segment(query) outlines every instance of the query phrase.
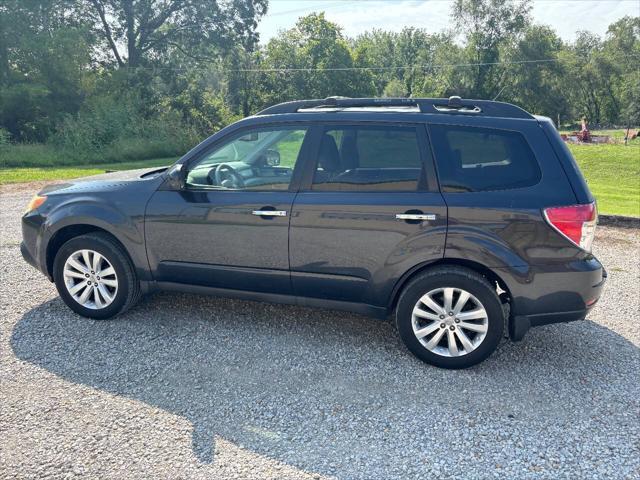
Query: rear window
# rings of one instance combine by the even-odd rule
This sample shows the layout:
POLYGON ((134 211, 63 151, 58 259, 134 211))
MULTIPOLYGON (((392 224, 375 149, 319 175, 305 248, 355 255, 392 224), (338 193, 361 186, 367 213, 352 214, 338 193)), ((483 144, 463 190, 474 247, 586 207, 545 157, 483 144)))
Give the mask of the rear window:
POLYGON ((535 185, 540 181, 541 173, 536 159, 524 137, 519 132, 481 128, 444 125, 432 125, 430 128, 437 161, 439 177, 442 189, 448 192, 473 192, 521 188, 535 185))

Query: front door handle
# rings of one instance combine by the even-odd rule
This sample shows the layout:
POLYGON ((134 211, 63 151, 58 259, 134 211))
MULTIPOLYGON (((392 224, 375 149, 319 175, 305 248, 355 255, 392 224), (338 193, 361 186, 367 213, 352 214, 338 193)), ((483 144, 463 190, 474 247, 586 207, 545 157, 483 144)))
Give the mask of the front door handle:
POLYGON ((282 210, 252 210, 252 215, 267 217, 277 216, 278 217, 285 217, 287 216, 287 212, 282 210))
POLYGON ((436 220, 437 217, 436 214, 430 214, 405 213, 401 214, 396 214, 396 219, 401 220, 410 220, 431 221, 436 220))

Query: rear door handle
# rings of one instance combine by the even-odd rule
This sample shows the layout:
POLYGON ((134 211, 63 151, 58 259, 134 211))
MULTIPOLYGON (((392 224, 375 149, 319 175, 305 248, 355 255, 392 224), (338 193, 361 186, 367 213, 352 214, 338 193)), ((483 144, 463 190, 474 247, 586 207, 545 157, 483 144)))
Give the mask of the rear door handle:
POLYGON ((401 220, 414 220, 431 221, 436 220, 437 216, 436 214, 422 214, 406 213, 401 214, 396 214, 396 219, 401 220))
POLYGON ((282 210, 253 210, 251 215, 262 216, 270 216, 285 217, 287 216, 287 212, 282 210))

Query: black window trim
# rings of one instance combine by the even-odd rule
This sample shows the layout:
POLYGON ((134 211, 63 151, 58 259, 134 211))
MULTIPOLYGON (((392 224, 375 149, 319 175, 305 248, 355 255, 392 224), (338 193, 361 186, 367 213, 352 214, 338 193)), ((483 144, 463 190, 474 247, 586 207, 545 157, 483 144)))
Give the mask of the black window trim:
POLYGON ((309 145, 311 154, 304 160, 305 166, 301 176, 302 177, 299 192, 325 194, 364 194, 401 193, 405 194, 418 193, 440 193, 432 146, 428 136, 425 122, 371 121, 357 121, 333 120, 331 121, 315 121, 310 133, 309 145), (418 144, 420 160, 427 178, 425 188, 418 188, 414 190, 312 190, 314 174, 318 163, 318 157, 321 139, 324 132, 329 126, 339 128, 340 126, 349 127, 411 127, 415 129, 418 144))
POLYGON ((490 126, 481 124, 438 122, 427 121, 425 125, 431 149, 433 162, 435 167, 438 178, 438 183, 441 193, 452 194, 477 194, 518 190, 522 189, 535 187, 542 183, 544 174, 540 161, 536 154, 536 151, 525 134, 520 130, 490 126), (431 126, 446 127, 453 127, 486 130, 491 130, 499 132, 505 132, 518 134, 524 141, 536 162, 539 174, 536 182, 530 185, 517 187, 509 187, 497 189, 472 191, 453 191, 444 186, 440 180, 440 173, 438 170, 438 162, 436 157, 437 153, 432 139, 435 136, 431 126))

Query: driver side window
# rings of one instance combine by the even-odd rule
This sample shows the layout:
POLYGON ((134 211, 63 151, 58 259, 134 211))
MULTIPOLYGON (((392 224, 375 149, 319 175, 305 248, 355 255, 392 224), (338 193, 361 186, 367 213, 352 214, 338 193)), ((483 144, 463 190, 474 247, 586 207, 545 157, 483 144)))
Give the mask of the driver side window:
POLYGON ((200 160, 190 167, 187 177, 187 185, 196 188, 206 187, 220 189, 243 190, 287 190, 308 129, 280 127, 244 131, 206 153, 200 160))

